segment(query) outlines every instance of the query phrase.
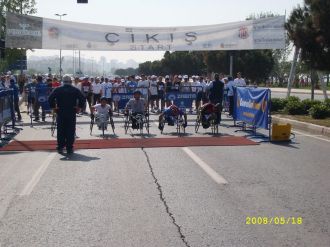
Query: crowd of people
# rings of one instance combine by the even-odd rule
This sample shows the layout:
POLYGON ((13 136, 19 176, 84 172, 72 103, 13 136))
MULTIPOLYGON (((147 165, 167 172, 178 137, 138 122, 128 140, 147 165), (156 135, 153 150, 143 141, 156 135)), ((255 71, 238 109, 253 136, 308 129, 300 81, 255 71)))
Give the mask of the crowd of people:
MULTIPOLYGON (((184 122, 184 128, 187 124, 187 113, 177 106, 170 100, 165 98, 165 95, 172 92, 187 93, 195 93, 193 108, 189 111, 199 111, 202 115, 202 124, 204 128, 209 128, 208 117, 212 112, 216 117, 215 121, 218 125, 221 120, 221 113, 224 101, 229 102, 229 115, 233 115, 234 95, 234 88, 238 86, 245 86, 246 84, 240 73, 237 73, 237 78, 233 79, 233 77, 215 73, 211 81, 208 77, 201 76, 175 75, 157 76, 153 75, 147 76, 142 74, 125 77, 91 77, 87 76, 73 78, 67 75, 60 80, 56 77, 51 75, 45 76, 40 75, 28 77, 23 85, 17 83, 17 78, 9 73, 1 77, 0 90, 12 89, 14 92, 14 107, 17 117, 17 122, 22 120, 19 104, 20 95, 27 100, 28 113, 34 115, 34 121, 39 121, 40 116, 39 111, 41 107, 41 119, 45 121, 46 112, 45 103, 49 104, 49 110, 54 109, 57 113, 57 128, 58 150, 60 153, 66 145, 68 153, 72 153, 74 138, 76 119, 76 113, 87 114, 88 110, 91 114, 91 118, 100 113, 111 115, 113 111, 119 110, 119 101, 112 96, 116 93, 131 93, 132 97, 128 102, 124 108, 121 106, 122 113, 127 114, 129 108, 133 110, 132 115, 137 114, 145 114, 151 112, 159 115, 159 124, 165 119, 169 125, 173 125, 173 120, 178 114, 183 116, 184 122)), ((164 126, 160 124, 158 127, 161 131, 164 126)), ((132 121, 132 128, 136 127, 132 121)))

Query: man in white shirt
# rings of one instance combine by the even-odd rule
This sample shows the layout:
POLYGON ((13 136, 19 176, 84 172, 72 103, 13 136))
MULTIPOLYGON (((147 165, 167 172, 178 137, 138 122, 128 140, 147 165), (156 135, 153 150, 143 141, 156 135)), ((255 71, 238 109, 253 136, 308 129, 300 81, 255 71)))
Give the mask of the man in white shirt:
POLYGON ((189 81, 189 79, 188 75, 184 75, 183 77, 184 81, 181 84, 181 86, 180 91, 183 92, 190 92, 192 91, 191 84, 189 81))
POLYGON ((143 74, 141 75, 141 79, 138 83, 138 90, 142 93, 142 97, 146 100, 148 100, 149 88, 149 81, 147 80, 145 75, 143 74))
POLYGON ((158 99, 158 90, 157 77, 154 75, 152 75, 151 78, 151 80, 149 84, 150 100, 150 102, 151 112, 155 112, 154 106, 155 108, 155 103, 158 99))
POLYGON ((234 99, 234 92, 235 82, 231 76, 228 76, 228 83, 224 87, 228 89, 228 93, 227 93, 229 101, 229 115, 231 116, 233 115, 234 99))
POLYGON ((99 103, 101 96, 102 84, 100 83, 100 79, 98 78, 97 77, 95 81, 94 82, 94 78, 91 78, 92 87, 93 97, 93 104, 99 103))
POLYGON ((236 86, 240 86, 242 87, 246 86, 246 82, 245 82, 244 78, 241 77, 241 73, 239 71, 237 74, 237 77, 234 81, 236 86))
POLYGON ((110 80, 107 78, 105 78, 105 81, 100 85, 102 85, 101 94, 103 98, 104 96, 107 100, 109 105, 112 106, 112 83, 108 81, 110 80))

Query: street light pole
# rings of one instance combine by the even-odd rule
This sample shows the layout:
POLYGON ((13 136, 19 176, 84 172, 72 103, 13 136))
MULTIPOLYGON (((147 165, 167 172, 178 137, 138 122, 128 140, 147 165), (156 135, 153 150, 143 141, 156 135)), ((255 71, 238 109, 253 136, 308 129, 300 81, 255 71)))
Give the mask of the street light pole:
MULTIPOLYGON (((62 56, 61 52, 62 54, 61 50, 62 52, 61 45, 61 33, 60 35, 60 78, 62 78, 62 56)), ((68 15, 64 13, 62 14, 57 14, 57 13, 54 15, 59 16, 61 22, 63 16, 64 16, 68 15)))

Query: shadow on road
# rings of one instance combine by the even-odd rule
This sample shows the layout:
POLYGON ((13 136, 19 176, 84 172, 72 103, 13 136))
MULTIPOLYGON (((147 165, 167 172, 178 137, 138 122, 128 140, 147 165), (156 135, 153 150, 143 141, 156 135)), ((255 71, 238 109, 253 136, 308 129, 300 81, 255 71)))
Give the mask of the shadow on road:
POLYGON ((72 153, 74 154, 66 155, 63 157, 59 159, 62 161, 73 161, 88 162, 96 160, 98 160, 101 158, 97 157, 93 157, 85 155, 78 153, 72 153))

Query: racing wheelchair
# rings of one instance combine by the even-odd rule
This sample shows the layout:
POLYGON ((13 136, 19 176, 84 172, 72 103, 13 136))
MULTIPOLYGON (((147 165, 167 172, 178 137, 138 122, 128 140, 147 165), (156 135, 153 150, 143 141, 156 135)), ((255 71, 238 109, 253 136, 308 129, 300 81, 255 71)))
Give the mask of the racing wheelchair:
POLYGON ((201 124, 204 129, 212 128, 211 129, 212 134, 217 135, 219 134, 219 125, 217 122, 217 111, 219 112, 218 114, 221 114, 221 108, 220 104, 216 104, 216 105, 209 103, 208 102, 210 108, 208 109, 202 108, 206 106, 205 105, 201 107, 197 110, 197 116, 195 124, 195 133, 198 133, 198 131, 201 124))
POLYGON ((124 124, 125 134, 127 134, 128 130, 131 125, 132 129, 136 129, 139 130, 140 134, 143 135, 143 131, 145 127, 146 130, 148 135, 149 133, 149 114, 147 113, 135 113, 134 115, 130 109, 127 114, 126 112, 125 115, 125 120, 124 124))
POLYGON ((93 127, 95 123, 97 123, 96 124, 102 132, 102 136, 104 139, 105 135, 105 130, 107 130, 108 123, 109 125, 110 123, 113 132, 115 135, 115 128, 113 119, 112 114, 92 114, 91 116, 90 131, 90 135, 92 135, 93 127))
POLYGON ((165 116, 161 119, 159 123, 160 127, 161 134, 163 134, 165 124, 168 123, 169 126, 176 126, 176 131, 179 136, 183 134, 183 135, 185 134, 186 124, 184 117, 182 114, 180 114, 176 116, 171 116, 167 118, 171 118, 172 119, 167 119, 165 116))

